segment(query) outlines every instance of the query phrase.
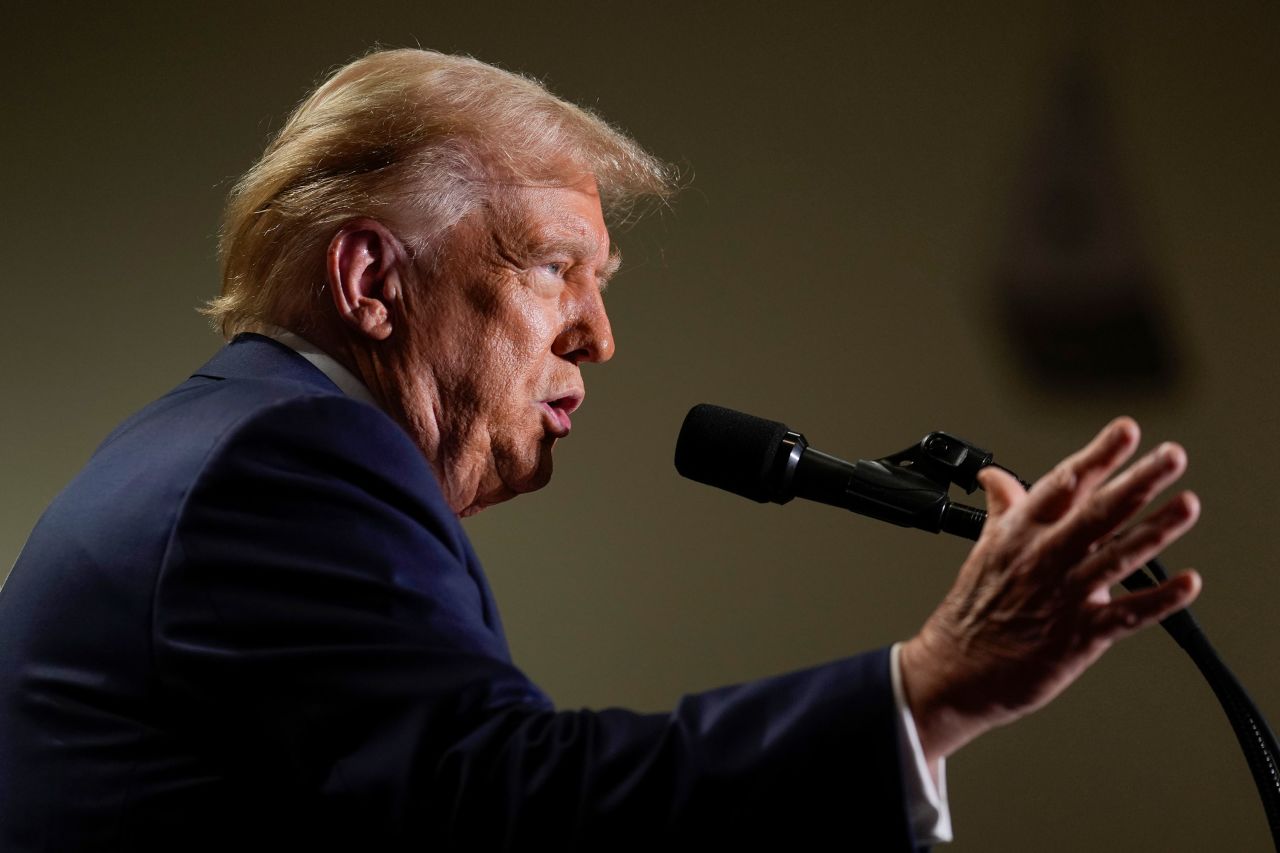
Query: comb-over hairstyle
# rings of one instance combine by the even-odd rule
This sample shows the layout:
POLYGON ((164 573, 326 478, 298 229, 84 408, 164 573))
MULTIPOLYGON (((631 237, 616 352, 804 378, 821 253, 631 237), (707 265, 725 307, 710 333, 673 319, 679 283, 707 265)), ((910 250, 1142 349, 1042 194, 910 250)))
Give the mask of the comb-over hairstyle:
POLYGON ((347 221, 368 215, 392 227, 418 260, 430 261, 450 228, 505 185, 568 185, 589 175, 597 180, 605 215, 612 222, 629 219, 643 201, 667 199, 675 187, 675 171, 591 112, 557 98, 537 82, 472 59, 416 49, 374 51, 336 71, 296 108, 259 160, 231 189, 218 242, 223 272, 222 292, 202 310, 225 336, 284 320, 305 326, 315 310, 308 304, 324 289, 324 254, 334 233, 347 221))

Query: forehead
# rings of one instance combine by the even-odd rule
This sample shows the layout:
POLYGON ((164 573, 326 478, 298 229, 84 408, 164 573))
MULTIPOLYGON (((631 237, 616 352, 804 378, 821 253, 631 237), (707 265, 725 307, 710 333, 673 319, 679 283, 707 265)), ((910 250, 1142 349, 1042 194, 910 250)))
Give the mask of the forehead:
POLYGON ((514 241, 529 251, 540 248, 572 250, 577 255, 606 257, 609 253, 609 237, 594 179, 569 186, 555 187, 535 187, 523 186, 505 187, 499 205, 502 209, 495 221, 505 241, 514 241))

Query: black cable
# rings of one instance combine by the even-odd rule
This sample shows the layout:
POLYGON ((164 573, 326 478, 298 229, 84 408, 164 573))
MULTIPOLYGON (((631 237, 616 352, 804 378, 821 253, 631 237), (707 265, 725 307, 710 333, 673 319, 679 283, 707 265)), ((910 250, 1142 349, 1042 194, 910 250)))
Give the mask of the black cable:
MULTIPOLYGON (((1275 847, 1280 850, 1280 749, 1273 731, 1243 685, 1217 653, 1189 609, 1185 609, 1161 621, 1161 625, 1188 655, 1207 682, 1225 713, 1243 753, 1262 803, 1275 847)), ((1159 560, 1153 560, 1146 567, 1156 581, 1139 570, 1121 582, 1131 592, 1151 588, 1169 576, 1159 560)))
MULTIPOLYGON (((1275 849, 1280 853, 1280 748, 1273 730, 1242 684, 1217 653, 1189 609, 1185 608, 1161 621, 1161 625, 1187 654, 1207 682, 1227 717, 1248 766, 1265 813, 1275 849)), ((957 504, 951 504, 951 518, 944 517, 943 531, 977 540, 987 515, 983 511, 957 504)), ((1121 582, 1130 593, 1152 588, 1170 578, 1159 559, 1153 559, 1145 567, 1130 574, 1121 582)), ((1001 465, 994 465, 1024 483, 1016 473, 1001 465)))

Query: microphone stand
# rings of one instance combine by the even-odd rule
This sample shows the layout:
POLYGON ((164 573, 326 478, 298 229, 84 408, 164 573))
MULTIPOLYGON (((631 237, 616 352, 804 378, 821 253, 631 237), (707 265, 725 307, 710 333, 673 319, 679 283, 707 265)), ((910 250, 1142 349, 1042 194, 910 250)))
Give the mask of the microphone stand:
MULTIPOLYGON (((1280 755, 1274 732, 1240 681, 1222 660, 1188 608, 1163 619, 1160 624, 1190 658, 1209 685, 1227 717, 1246 760, 1256 788, 1261 799, 1276 850, 1280 851, 1280 755)), ((932 482, 940 497, 929 524, 910 524, 937 532, 946 532, 971 540, 978 539, 987 514, 981 509, 951 502, 947 494, 950 484, 958 485, 970 494, 978 488, 977 471, 994 464, 992 454, 944 432, 934 432, 926 436, 920 443, 873 463, 861 463, 907 479, 914 490, 923 482, 932 482)), ((1122 585, 1131 592, 1152 588, 1169 577, 1162 564, 1155 559, 1123 580, 1122 585)), ((1030 486, 1019 478, 1025 488, 1030 486)))

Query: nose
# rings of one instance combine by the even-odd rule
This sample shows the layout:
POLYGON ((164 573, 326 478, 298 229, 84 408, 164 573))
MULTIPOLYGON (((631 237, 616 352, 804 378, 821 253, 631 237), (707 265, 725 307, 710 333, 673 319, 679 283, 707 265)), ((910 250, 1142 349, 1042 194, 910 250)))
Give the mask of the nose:
POLYGON ((611 325, 599 290, 593 287, 575 301, 569 320, 553 344, 553 353, 577 365, 583 362, 603 363, 612 358, 615 348, 611 325))

